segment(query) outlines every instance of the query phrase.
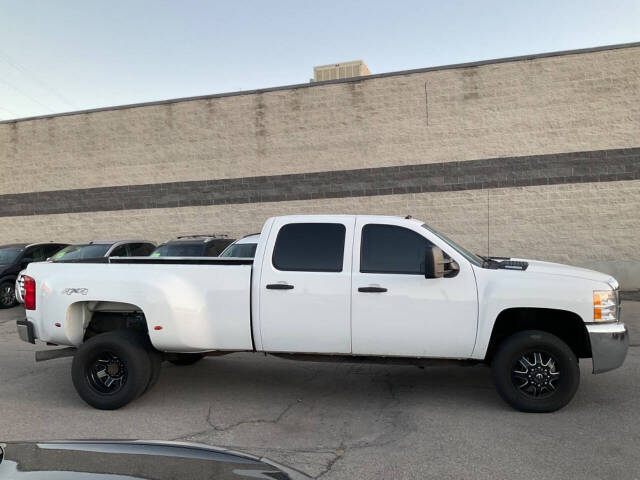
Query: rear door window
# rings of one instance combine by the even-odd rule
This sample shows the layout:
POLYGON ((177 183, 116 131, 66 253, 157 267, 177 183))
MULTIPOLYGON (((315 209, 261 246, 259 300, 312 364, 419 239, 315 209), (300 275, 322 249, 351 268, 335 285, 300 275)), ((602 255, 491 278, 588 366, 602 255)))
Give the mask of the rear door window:
POLYGON ((277 269, 283 271, 305 271, 328 272, 342 272, 346 230, 344 225, 333 223, 294 223, 283 226, 278 233, 275 244, 272 260, 273 266, 277 269))

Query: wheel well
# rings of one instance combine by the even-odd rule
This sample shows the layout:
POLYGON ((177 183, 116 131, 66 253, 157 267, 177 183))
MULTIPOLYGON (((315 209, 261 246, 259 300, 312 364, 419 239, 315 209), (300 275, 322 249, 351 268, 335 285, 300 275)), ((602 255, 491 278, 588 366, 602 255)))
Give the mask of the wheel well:
POLYGON ((148 335, 147 323, 143 312, 138 309, 133 311, 99 311, 93 312, 84 334, 84 341, 96 335, 114 330, 129 329, 139 331, 148 335))
POLYGON ((494 325, 485 360, 490 362, 502 340, 517 332, 525 330, 541 330, 552 334, 563 340, 573 351, 578 358, 591 358, 591 345, 584 323, 579 315, 569 311, 553 309, 535 308, 511 308, 503 311, 499 314, 494 325))

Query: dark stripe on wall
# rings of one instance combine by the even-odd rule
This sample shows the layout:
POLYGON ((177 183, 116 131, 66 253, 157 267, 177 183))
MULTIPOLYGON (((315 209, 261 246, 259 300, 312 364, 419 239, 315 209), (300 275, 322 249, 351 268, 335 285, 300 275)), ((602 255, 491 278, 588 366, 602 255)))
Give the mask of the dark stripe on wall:
POLYGON ((429 192, 437 192, 576 183, 603 182, 640 179, 640 148, 635 148, 514 157, 507 157, 455 162, 267 176, 79 189, 0 195, 0 217, 104 211, 255 203, 403 194, 429 192))

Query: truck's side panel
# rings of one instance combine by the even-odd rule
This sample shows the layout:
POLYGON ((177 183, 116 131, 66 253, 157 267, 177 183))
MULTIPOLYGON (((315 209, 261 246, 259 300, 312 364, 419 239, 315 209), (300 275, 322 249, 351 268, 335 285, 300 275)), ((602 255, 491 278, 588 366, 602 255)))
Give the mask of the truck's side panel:
POLYGON ((243 265, 73 264, 40 263, 31 265, 27 274, 43 280, 37 286, 37 304, 47 306, 27 313, 37 327, 36 336, 42 340, 62 344, 78 345, 82 343, 84 332, 91 318, 91 306, 95 301, 128 303, 136 306, 144 313, 153 345, 161 351, 186 352, 221 350, 252 350, 250 327, 250 287, 251 265, 243 265), (66 318, 48 318, 51 312, 66 312, 66 318), (47 274, 48 270, 55 270, 55 274, 47 274))
POLYGON ((268 238, 264 235, 266 247, 261 258, 262 264, 258 289, 252 293, 260 297, 258 315, 261 348, 265 351, 280 352, 326 353, 351 353, 351 276, 353 232, 355 216, 324 216, 304 217, 299 220, 295 217, 275 218, 268 238))
POLYGON ((408 222, 403 219, 388 218, 382 223, 368 217, 358 217, 355 230, 352 299, 352 336, 354 354, 416 357, 467 358, 472 352, 476 336, 478 307, 475 276, 469 262, 452 248, 416 222, 408 222), (460 269, 455 276, 448 278, 424 278, 425 249, 427 245, 440 247, 458 263, 460 269))

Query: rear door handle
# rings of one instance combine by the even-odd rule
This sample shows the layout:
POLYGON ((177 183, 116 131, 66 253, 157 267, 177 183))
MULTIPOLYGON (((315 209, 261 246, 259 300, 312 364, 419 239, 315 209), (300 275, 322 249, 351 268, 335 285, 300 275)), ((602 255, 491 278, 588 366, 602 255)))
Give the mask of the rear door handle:
POLYGON ((358 290, 359 292, 370 293, 374 293, 387 292, 387 288, 382 287, 378 287, 371 286, 367 287, 359 287, 358 290))
POLYGON ((275 283, 277 284, 268 284, 266 285, 266 289, 277 290, 289 290, 294 288, 294 286, 289 284, 279 283, 275 283))

